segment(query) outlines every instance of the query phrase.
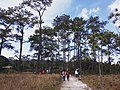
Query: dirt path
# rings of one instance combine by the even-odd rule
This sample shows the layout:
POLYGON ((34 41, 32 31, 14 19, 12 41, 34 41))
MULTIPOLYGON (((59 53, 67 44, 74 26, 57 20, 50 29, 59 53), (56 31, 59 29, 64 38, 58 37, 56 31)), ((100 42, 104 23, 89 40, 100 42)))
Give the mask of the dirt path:
POLYGON ((72 78, 71 76, 69 81, 67 81, 67 80, 63 82, 61 90, 91 90, 87 85, 83 83, 79 80, 76 78, 72 76, 72 78))

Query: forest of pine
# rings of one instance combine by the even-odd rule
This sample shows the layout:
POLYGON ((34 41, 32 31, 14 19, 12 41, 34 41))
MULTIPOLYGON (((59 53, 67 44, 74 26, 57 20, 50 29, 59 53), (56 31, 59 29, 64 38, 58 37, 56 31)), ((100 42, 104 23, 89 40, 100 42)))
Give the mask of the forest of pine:
MULTIPOLYGON (((40 0, 33 1, 25 0, 27 1, 23 1, 19 6, 11 7, 7 8, 9 9, 0 8, 0 63, 0 72, 16 72, 18 71, 23 72, 27 71, 39 73, 39 71, 43 69, 45 70, 49 70, 49 73, 60 73, 60 71, 68 69, 73 73, 76 68, 80 68, 81 74, 85 75, 88 74, 119 74, 120 72, 120 62, 118 57, 117 62, 113 61, 117 61, 113 58, 120 55, 120 37, 119 32, 114 32, 114 30, 108 30, 105 26, 109 23, 109 19, 116 17, 114 21, 113 19, 113 24, 119 19, 120 15, 120 13, 116 13, 116 14, 111 13, 108 17, 108 21, 106 21, 100 20, 99 16, 91 16, 89 19, 85 20, 81 17, 77 17, 71 18, 71 16, 69 15, 64 14, 60 16, 56 16, 56 17, 53 21, 53 27, 47 26, 43 26, 41 25, 45 22, 42 18, 43 15, 47 8, 51 6, 52 2, 51 0, 44 1, 40 0), (34 55, 28 55, 26 56, 22 54, 23 48, 23 44, 25 43, 30 43, 30 52, 34 51, 34 55), (10 49, 13 52, 15 52, 15 57, 7 59, 4 55, 1 54, 4 48, 10 49), (34 29, 34 34, 29 37, 27 41, 24 38, 25 30, 32 30, 30 29, 34 29), (15 45, 14 47, 13 43, 20 43, 20 47, 19 50, 16 50, 15 45), (14 67, 10 70, 7 70, 2 67, 4 66, 10 66, 14 67), (37 15, 32 12, 36 11, 38 15, 37 15), (105 60, 105 57, 107 57, 107 60, 105 60), (28 9, 26 8, 32 8, 30 9, 26 10, 28 9)), ((115 12, 119 11, 116 7, 115 12)), ((119 26, 118 29, 119 31, 119 26)))
POLYGON ((9 8, 0 7, 0 84, 1 82, 0 88, 3 90, 60 90, 62 82, 61 77, 61 72, 64 71, 69 70, 70 74, 74 76, 75 69, 78 69, 82 78, 80 81, 85 83, 91 87, 95 90, 119 90, 120 64, 120 23, 115 30, 108 28, 107 26, 112 20, 113 27, 116 23, 116 22, 120 21, 120 12, 118 12, 120 8, 116 8, 108 15, 107 20, 102 20, 100 16, 95 15, 91 15, 87 20, 82 17, 77 17, 79 16, 73 17, 72 15, 64 14, 56 16, 53 20, 52 26, 44 25, 44 20, 43 16, 46 14, 47 10, 52 4, 54 0, 23 0, 18 6, 8 7, 9 8), (15 54, 8 58, 9 57, 2 53, 5 49, 10 51, 15 54), (30 54, 23 55, 24 50, 29 47, 30 54), (26 31, 31 31, 31 35, 27 37, 25 36, 27 35, 26 31), (44 75, 40 75, 44 72, 44 75))

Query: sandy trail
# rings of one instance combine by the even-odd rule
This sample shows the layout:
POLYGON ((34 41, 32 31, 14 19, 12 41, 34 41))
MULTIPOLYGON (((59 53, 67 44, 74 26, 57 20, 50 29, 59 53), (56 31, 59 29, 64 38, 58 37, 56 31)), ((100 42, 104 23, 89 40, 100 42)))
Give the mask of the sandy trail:
POLYGON ((63 82, 61 89, 62 90, 91 90, 88 86, 76 78, 72 76, 71 76, 69 81, 67 81, 67 80, 63 82))

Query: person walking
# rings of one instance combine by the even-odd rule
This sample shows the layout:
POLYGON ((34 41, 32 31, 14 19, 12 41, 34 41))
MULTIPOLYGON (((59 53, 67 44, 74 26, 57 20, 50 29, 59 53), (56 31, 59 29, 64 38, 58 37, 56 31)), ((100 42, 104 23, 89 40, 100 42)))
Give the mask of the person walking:
POLYGON ((75 73, 76 78, 78 78, 78 68, 77 70, 76 68, 75 73))
POLYGON ((70 75, 70 71, 68 69, 66 72, 67 79, 69 82, 70 75))
POLYGON ((78 79, 81 80, 81 76, 80 69, 78 69, 78 79))
POLYGON ((66 75, 65 71, 62 71, 62 80, 65 81, 65 77, 66 75))

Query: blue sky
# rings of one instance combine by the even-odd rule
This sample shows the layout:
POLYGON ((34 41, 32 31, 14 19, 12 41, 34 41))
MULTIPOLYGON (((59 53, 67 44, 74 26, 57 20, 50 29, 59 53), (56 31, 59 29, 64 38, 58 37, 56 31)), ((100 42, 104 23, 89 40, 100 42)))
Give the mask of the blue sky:
MULTIPOLYGON (((45 25, 52 26, 52 24, 51 24, 53 20, 57 15, 59 16, 63 14, 67 14, 71 16, 71 18, 78 17, 84 17, 82 18, 86 19, 90 18, 88 17, 92 15, 94 16, 98 15, 99 16, 101 20, 108 20, 108 16, 110 12, 114 10, 115 8, 119 8, 120 10, 120 0, 53 0, 52 6, 47 9, 47 10, 44 14, 43 19, 45 22, 44 26, 45 25)), ((12 6, 18 5, 18 4, 23 1, 21 0, 0 0, 0 7, 2 8, 6 8, 12 6)), ((23 55, 26 55, 32 53, 30 52, 29 51, 29 44, 24 44, 23 51, 23 55)), ((2 53, 2 55, 5 55, 6 57, 10 57, 14 56, 12 51, 7 51, 9 50, 4 49, 2 53)), ((31 30, 26 30, 28 31, 24 32, 28 34, 25 34, 26 39, 35 31, 31 30)), ((115 30, 115 28, 112 23, 110 23, 107 25, 107 29, 114 30, 115 30)), ((15 43, 16 48, 19 48, 19 43, 17 43, 16 45, 15 43)), ((120 24, 120 22, 117 23, 120 24)))

